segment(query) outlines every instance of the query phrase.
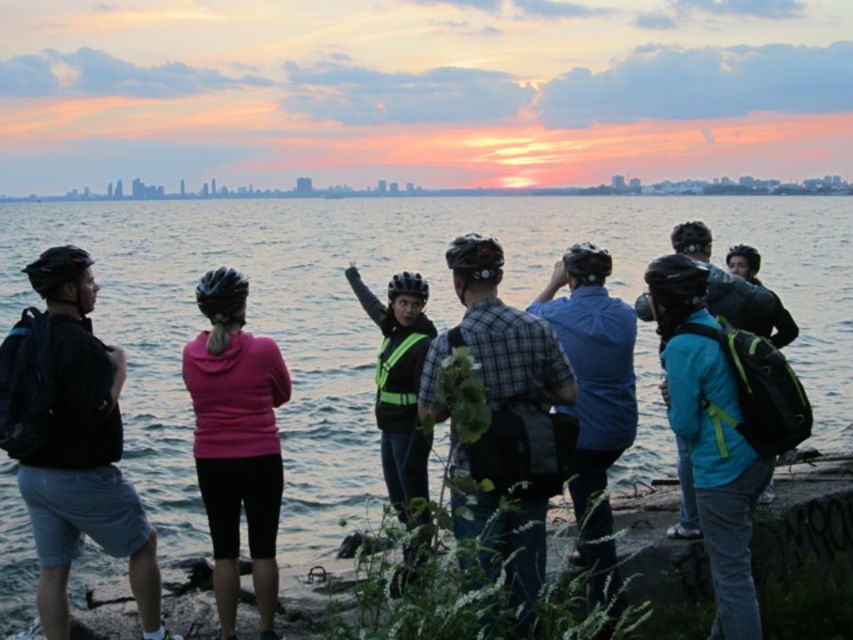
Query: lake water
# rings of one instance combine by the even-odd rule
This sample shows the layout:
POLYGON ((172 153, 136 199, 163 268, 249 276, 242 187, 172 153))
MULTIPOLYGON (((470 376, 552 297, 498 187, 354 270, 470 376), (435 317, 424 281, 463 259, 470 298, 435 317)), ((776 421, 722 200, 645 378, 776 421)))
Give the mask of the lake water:
MULTIPOLYGON (((853 448, 853 278, 853 198, 717 197, 560 197, 502 198, 190 201, 24 204, 0 206, 0 321, 3 332, 17 320, 22 308, 39 302, 20 269, 50 245, 76 243, 92 253, 101 290, 93 317, 98 336, 127 349, 130 375, 121 400, 126 430, 122 469, 137 488, 160 535, 160 554, 167 576, 179 560, 211 554, 207 526, 191 453, 194 416, 181 377, 181 349, 206 323, 194 304, 194 284, 205 271, 225 263, 242 269, 251 279, 247 330, 276 339, 293 377, 293 400, 278 411, 284 451, 286 483, 278 550, 282 564, 320 559, 333 553, 345 531, 338 523, 345 518, 350 528, 378 518, 379 508, 368 504, 385 495, 378 455, 379 434, 372 416, 374 359, 381 337, 353 296, 342 273, 352 259, 360 265, 365 281, 380 295, 395 270, 418 270, 430 280, 432 293, 428 313, 441 330, 457 324, 464 312, 453 292, 443 256, 448 240, 467 231, 495 234, 506 250, 506 273, 500 296, 510 304, 525 307, 547 282, 554 263, 569 244, 589 238, 610 249, 615 258, 609 291, 630 303, 644 288, 642 273, 650 259, 670 252, 669 234, 674 224, 698 217, 714 230, 717 265, 731 243, 755 244, 763 255, 762 279, 777 292, 800 325, 800 339, 785 349, 808 389, 816 413, 813 447, 836 450, 853 448)), ((15 484, 16 464, 4 457, 0 464, 0 638, 27 627, 35 617, 34 588, 38 570, 26 511, 15 484)), ((641 323, 636 353, 640 425, 637 442, 612 470, 613 488, 624 491, 637 482, 674 475, 674 445, 658 395, 657 338, 651 325, 641 323)), ((71 597, 79 605, 86 589, 102 576, 123 573, 127 567, 89 546, 72 570, 71 597)), ((446 428, 439 428, 438 450, 446 452, 446 428)), ((436 463, 433 475, 437 490, 440 471, 436 463)))

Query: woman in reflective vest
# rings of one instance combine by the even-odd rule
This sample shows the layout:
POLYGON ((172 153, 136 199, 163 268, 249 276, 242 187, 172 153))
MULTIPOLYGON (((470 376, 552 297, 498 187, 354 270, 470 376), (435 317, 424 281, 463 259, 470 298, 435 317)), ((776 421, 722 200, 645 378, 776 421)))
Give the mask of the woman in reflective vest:
POLYGON ((384 305, 363 282, 354 263, 345 272, 347 279, 366 313, 379 327, 384 337, 378 354, 375 379, 377 384, 376 413, 377 424, 381 432, 381 459, 388 495, 401 521, 408 524, 414 524, 409 507, 412 498, 429 498, 427 467, 428 457, 432 442, 418 429, 417 396, 422 367, 431 341, 437 334, 436 328, 423 312, 429 296, 429 284, 420 274, 406 271, 394 274, 388 285, 388 306, 384 305))

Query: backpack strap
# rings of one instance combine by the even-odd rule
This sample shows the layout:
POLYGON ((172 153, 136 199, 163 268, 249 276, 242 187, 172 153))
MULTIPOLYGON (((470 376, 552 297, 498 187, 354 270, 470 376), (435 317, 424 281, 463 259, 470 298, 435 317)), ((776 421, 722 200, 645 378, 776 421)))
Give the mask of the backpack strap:
MULTIPOLYGON (((722 458, 728 458, 729 454, 723 432, 722 421, 734 428, 738 423, 720 407, 710 402, 705 396, 700 395, 700 405, 707 413, 712 422, 715 432, 715 437, 720 454, 722 458)), ((710 326, 698 323, 686 323, 677 328, 675 334, 690 334, 703 336, 716 341, 722 348, 727 358, 731 359, 729 353, 729 343, 724 331, 710 326)))
POLYGON ((451 349, 466 346, 464 338, 461 331, 461 325, 458 325, 452 329, 448 333, 448 342, 451 349))
POLYGON ((724 338, 722 330, 704 324, 690 322, 692 323, 685 323, 677 327, 674 335, 687 334, 691 334, 704 336, 715 340, 719 342, 723 342, 724 338))

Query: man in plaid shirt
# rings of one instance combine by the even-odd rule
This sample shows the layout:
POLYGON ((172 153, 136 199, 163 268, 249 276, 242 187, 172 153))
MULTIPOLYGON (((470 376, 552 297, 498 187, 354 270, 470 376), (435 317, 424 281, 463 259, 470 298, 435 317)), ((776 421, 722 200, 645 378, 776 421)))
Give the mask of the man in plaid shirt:
MULTIPOLYGON (((577 394, 574 371, 554 331, 547 321, 504 304, 498 297, 498 287, 503 277, 504 252, 497 240, 476 234, 469 234, 453 240, 446 254, 448 267, 453 270, 453 284, 459 299, 467 308, 460 327, 462 336, 476 362, 480 363, 490 409, 495 410, 511 399, 514 406, 526 404, 546 410, 553 404, 574 405, 577 394)), ((479 537, 486 552, 480 553, 479 562, 490 578, 496 578, 505 558, 517 553, 506 567, 513 611, 524 605, 516 633, 525 638, 532 621, 531 609, 544 579, 546 556, 545 521, 548 497, 513 496, 518 502, 518 509, 496 513, 502 496, 497 490, 466 495, 457 493, 452 500, 454 534, 457 539, 479 537), (463 506, 472 512, 461 518, 458 510, 463 506)), ((438 398, 438 377, 442 361, 452 352, 447 333, 443 332, 431 345, 423 370, 419 393, 419 411, 422 418, 429 414, 439 421, 449 417, 449 409, 438 398)), ((455 474, 468 469, 468 447, 458 446, 452 465, 455 474)))

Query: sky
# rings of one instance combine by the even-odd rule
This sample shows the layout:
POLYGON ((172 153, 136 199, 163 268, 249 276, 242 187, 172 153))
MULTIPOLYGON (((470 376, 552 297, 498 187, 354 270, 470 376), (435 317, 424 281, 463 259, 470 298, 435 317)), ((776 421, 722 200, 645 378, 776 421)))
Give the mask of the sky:
POLYGON ((110 181, 141 179, 175 193, 182 178, 190 192, 215 177, 219 186, 291 189, 299 176, 311 177, 316 188, 345 184, 362 190, 382 179, 432 188, 591 186, 609 182, 614 173, 648 182, 748 175, 794 182, 835 174, 853 182, 853 3, 848 0, 361 0, 264 1, 184 0, 0 0, 0 195, 61 194, 75 188, 104 194, 110 181))

